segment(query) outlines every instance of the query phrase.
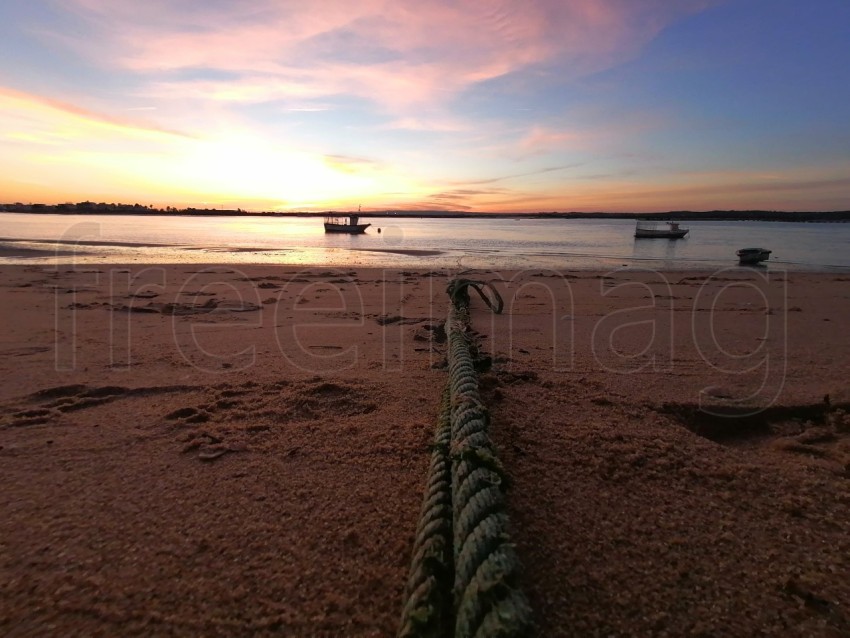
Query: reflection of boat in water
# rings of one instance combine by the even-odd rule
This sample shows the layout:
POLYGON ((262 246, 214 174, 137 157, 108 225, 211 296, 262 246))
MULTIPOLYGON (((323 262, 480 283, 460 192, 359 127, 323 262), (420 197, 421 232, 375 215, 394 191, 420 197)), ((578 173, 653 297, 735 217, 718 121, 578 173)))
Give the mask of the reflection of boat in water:
POLYGON ((637 220, 634 238, 655 238, 678 239, 685 237, 688 233, 689 229, 680 227, 678 223, 674 222, 670 222, 662 223, 650 221, 643 221, 637 220))
POLYGON ((371 223, 359 224, 359 216, 355 215, 349 215, 340 217, 334 216, 325 216, 324 225, 325 232, 356 234, 360 234, 364 233, 371 223))
POLYGON ((739 264, 752 265, 760 263, 768 259, 772 251, 762 248, 745 248, 737 251, 737 255, 739 259, 739 264))

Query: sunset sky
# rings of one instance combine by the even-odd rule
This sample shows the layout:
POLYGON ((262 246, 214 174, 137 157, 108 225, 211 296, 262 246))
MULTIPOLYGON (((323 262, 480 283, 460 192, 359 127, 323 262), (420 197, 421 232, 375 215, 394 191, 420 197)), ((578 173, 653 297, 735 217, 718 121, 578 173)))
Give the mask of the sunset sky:
POLYGON ((350 207, 495 211, 654 211, 690 209, 850 210, 850 2, 843 0, 677 0, 397 1, 365 0, 1 0, 0 5, 0 202, 98 201, 261 210, 319 210, 350 207))

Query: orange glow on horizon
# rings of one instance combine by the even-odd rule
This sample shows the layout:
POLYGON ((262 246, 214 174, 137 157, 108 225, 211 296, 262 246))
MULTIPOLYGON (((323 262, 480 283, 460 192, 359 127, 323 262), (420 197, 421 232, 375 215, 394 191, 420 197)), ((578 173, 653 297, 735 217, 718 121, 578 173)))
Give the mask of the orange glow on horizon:
MULTIPOLYGON (((727 208, 785 210, 812 210, 811 192, 816 189, 826 211, 840 209, 841 196, 847 191, 849 166, 792 171, 703 173, 667 178, 663 185, 651 179, 594 181, 573 177, 535 185, 464 188, 462 183, 406 174, 402 169, 369 159, 316 153, 307 149, 289 148, 245 131, 230 130, 199 135, 167 130, 147 121, 105 116, 97 112, 15 91, 0 89, 0 187, 7 204, 19 201, 52 204, 87 200, 165 206, 280 211, 351 210, 362 204, 364 210, 409 209, 522 213, 543 211, 644 212, 663 210, 707 210, 727 208), (27 181, 12 176, 26 174, 27 181)), ((521 143, 573 141, 578 135, 550 133, 538 129, 521 143)))

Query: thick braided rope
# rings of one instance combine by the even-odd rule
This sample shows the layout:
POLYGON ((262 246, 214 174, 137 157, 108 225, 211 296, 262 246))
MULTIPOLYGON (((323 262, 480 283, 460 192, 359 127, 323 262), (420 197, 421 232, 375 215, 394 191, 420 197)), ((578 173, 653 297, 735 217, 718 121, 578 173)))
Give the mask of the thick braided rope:
POLYGON ((449 387, 443 391, 441 410, 434 441, 426 488, 413 549, 413 556, 405 593, 405 600, 398 638, 443 638, 450 635, 451 617, 451 590, 453 577, 452 554, 451 474, 449 451, 451 433, 449 387))
POLYGON ((502 471, 487 432, 487 412, 481 401, 467 331, 469 324, 469 287, 473 288, 494 312, 502 312, 502 300, 493 289, 491 298, 484 294, 484 284, 467 280, 454 280, 448 288, 451 301, 447 322, 449 376, 444 393, 425 494, 413 551, 399 638, 514 638, 527 635, 530 625, 530 607, 516 583, 519 563, 508 535, 503 490, 502 471))
POLYGON ((476 372, 467 334, 469 323, 469 301, 468 288, 472 287, 498 313, 501 309, 501 300, 494 290, 495 300, 490 300, 484 295, 483 286, 477 282, 454 281, 448 289, 452 300, 446 325, 449 349, 448 353, 451 412, 452 503, 454 530, 454 586, 455 638, 516 637, 527 635, 530 625, 530 607, 518 587, 519 562, 507 531, 508 520, 503 493, 503 475, 488 433, 488 415, 480 397, 476 372))

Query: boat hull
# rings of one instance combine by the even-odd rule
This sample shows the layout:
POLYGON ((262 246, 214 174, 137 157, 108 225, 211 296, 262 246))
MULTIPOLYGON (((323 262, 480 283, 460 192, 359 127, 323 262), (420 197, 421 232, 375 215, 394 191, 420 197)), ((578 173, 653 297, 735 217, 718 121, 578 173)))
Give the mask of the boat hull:
POLYGON ((363 234, 370 225, 370 223, 362 224, 337 224, 325 222, 324 225, 324 231, 327 233, 363 234))
POLYGON ((736 252, 739 259, 739 263, 742 265, 754 265, 768 260, 772 251, 765 249, 743 249, 736 252))
POLYGON ((667 239, 680 239, 685 237, 688 233, 690 229, 677 230, 673 231, 669 230, 652 230, 636 229, 634 237, 637 238, 652 238, 656 239, 660 238, 667 239))

